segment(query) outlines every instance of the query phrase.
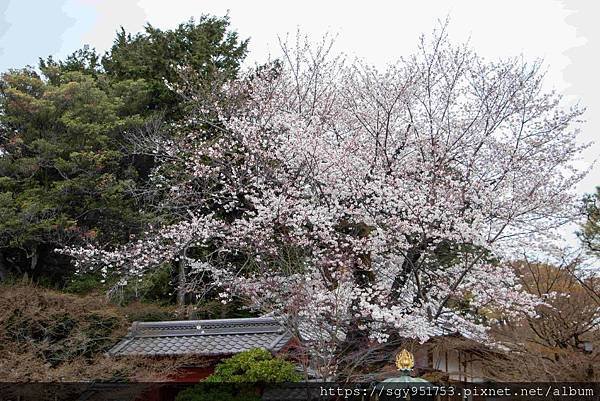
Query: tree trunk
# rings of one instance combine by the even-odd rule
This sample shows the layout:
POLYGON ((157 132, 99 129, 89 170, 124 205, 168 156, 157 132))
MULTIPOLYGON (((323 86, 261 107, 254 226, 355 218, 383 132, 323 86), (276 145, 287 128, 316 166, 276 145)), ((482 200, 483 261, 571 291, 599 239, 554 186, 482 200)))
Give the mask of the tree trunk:
POLYGON ((34 246, 32 249, 31 259, 30 268, 31 273, 32 271, 32 275, 33 277, 33 272, 36 268, 38 263, 39 256, 37 246, 34 246))
POLYGON ((9 273, 10 273, 7 265, 6 264, 5 258, 3 252, 0 251, 0 282, 5 281, 8 277, 9 273))
POLYGON ((178 262, 178 277, 177 300, 177 304, 179 308, 180 308, 182 312, 185 306, 186 286, 186 276, 185 255, 186 253, 184 249, 181 255, 178 262))
MULTIPOLYGON (((368 351, 369 345, 369 330, 360 328, 365 321, 361 319, 352 318, 349 323, 344 341, 339 344, 337 353, 343 357, 338 361, 339 365, 339 373, 340 379, 348 379, 354 374, 356 369, 355 362, 364 352, 368 351)), ((354 268, 354 281, 357 286, 364 289, 371 286, 375 279, 373 271, 371 269, 371 259, 369 255, 362 255, 354 268)), ((353 300, 351 310, 358 307, 358 300, 353 300)))
POLYGON ((392 291, 393 301, 401 295, 400 291, 407 281, 409 276, 415 271, 418 262, 422 255, 422 253, 425 248, 425 244, 419 244, 421 245, 409 249, 404 260, 400 271, 397 276, 396 276, 392 285, 392 291))

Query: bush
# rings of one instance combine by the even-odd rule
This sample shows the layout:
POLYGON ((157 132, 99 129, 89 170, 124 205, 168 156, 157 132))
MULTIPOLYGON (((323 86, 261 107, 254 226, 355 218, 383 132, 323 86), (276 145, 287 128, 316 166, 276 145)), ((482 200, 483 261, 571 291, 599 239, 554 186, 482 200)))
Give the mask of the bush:
POLYGON ((300 380, 301 376, 296 370, 293 364, 279 357, 275 357, 267 350, 257 348, 243 352, 225 360, 217 365, 213 374, 206 379, 206 382, 218 383, 222 382, 231 383, 271 383, 296 382, 300 380))
MULTIPOLYGON (((172 268, 169 264, 165 264, 158 269, 144 275, 138 280, 132 280, 126 285, 121 287, 112 294, 113 301, 121 305, 127 305, 128 303, 137 301, 159 303, 164 305, 173 304, 175 301, 175 290, 171 281, 172 268)), ((63 289, 64 292, 82 295, 105 292, 114 285, 122 278, 117 275, 110 275, 106 278, 97 272, 85 272, 87 273, 74 274, 67 282, 63 289)))
POLYGON ((0 300, 0 352, 0 366, 18 366, 26 377, 28 368, 35 369, 33 360, 25 365, 15 358, 19 355, 25 359, 26 354, 30 358, 46 368, 35 374, 41 374, 71 363, 76 360, 86 361, 105 352, 124 334, 128 324, 117 312, 114 308, 93 297, 79 297, 28 285, 2 286, 0 300))
POLYGON ((177 396, 176 401, 218 401, 222 400, 241 401, 249 401, 260 400, 258 384, 271 383, 296 382, 300 381, 301 377, 292 363, 278 357, 274 357, 270 352, 258 348, 240 353, 223 361, 217 365, 213 374, 206 378, 204 382, 181 392, 177 396), (228 383, 227 388, 222 385, 228 383))
MULTIPOLYGON (((106 356, 105 352, 125 335, 130 325, 126 315, 131 309, 110 304, 104 295, 91 295, 81 296, 66 294, 32 285, 16 284, 0 284, 0 381, 38 381, 42 382, 59 381, 116 380, 140 380, 161 381, 180 367, 190 363, 188 356, 159 361, 154 358, 144 358, 138 357, 116 358, 106 356)), ((135 309, 136 315, 130 317, 166 317, 170 312, 154 305, 136 304, 135 309)))
POLYGON ((204 300, 195 304, 192 314, 192 319, 196 319, 200 320, 207 319, 238 318, 256 317, 257 315, 249 310, 243 308, 243 302, 235 297, 233 300, 224 304, 219 299, 214 299, 204 300))
POLYGON ((176 298, 175 294, 176 290, 171 278, 173 268, 170 264, 166 263, 156 270, 144 275, 141 282, 128 284, 127 288, 130 293, 129 297, 133 299, 137 299, 143 302, 157 302, 163 304, 171 304, 175 302, 176 298))
POLYGON ((63 291, 68 293, 77 294, 91 294, 89 293, 97 292, 105 287, 101 281, 103 277, 99 274, 88 273, 84 274, 75 275, 70 279, 64 287, 63 291))

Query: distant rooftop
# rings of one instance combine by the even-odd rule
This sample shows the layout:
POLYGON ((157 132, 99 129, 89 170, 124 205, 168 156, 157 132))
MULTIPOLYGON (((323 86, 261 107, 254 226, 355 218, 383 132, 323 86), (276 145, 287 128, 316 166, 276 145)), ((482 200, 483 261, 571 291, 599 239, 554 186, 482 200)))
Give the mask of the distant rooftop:
POLYGON ((108 351, 108 355, 119 356, 131 355, 154 356, 165 356, 188 355, 208 356, 229 355, 234 354, 254 348, 262 348, 275 353, 281 350, 291 339, 291 334, 275 318, 241 318, 231 319, 147 322, 133 322, 128 335, 108 351))

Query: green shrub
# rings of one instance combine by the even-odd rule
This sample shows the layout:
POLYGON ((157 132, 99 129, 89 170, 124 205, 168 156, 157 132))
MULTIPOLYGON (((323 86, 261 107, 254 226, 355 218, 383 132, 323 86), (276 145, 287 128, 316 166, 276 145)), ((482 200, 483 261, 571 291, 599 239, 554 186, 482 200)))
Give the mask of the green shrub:
POLYGON ((206 379, 206 382, 219 383, 217 382, 236 383, 271 383, 296 382, 300 380, 301 376, 295 369, 293 364, 279 357, 275 357, 267 350, 257 348, 248 351, 242 352, 227 359, 217 365, 213 374, 206 379))
POLYGON ((85 295, 83 294, 90 294, 90 293, 103 290, 105 286, 102 282, 102 275, 95 273, 87 273, 85 274, 75 275, 69 280, 65 286, 63 291, 68 293, 85 295))
POLYGON ((200 320, 207 319, 238 318, 256 317, 257 315, 248 310, 243 308, 243 303, 240 299, 234 298, 233 300, 224 304, 218 299, 201 300, 203 301, 196 303, 193 312, 192 318, 200 320))
MULTIPOLYGON (((172 268, 168 263, 155 270, 145 275, 139 280, 132 280, 126 285, 121 287, 112 294, 112 301, 120 305, 127 305, 128 303, 137 301, 158 303, 167 305, 175 302, 175 290, 171 281, 171 274, 172 268)), ((115 274, 104 277, 98 272, 88 272, 79 274, 73 274, 64 287, 63 291, 69 293, 84 295, 97 292, 104 292, 109 288, 116 285, 121 278, 115 274)))
MULTIPOLYGON (((143 302, 156 302, 164 304, 170 304, 175 302, 175 294, 176 290, 172 282, 172 278, 171 276, 173 268, 169 263, 161 265, 161 267, 143 276, 142 281, 133 285, 137 286, 138 299, 143 302)), ((133 291, 132 284, 128 286, 130 291, 133 291)))
POLYGON ((257 348, 240 353, 219 363, 215 368, 215 372, 198 385, 185 390, 178 394, 176 401, 219 401, 223 400, 240 401, 249 401, 260 400, 258 384, 271 383, 296 382, 300 381, 301 377, 292 363, 278 357, 274 357, 271 353, 266 350, 257 348), (226 382, 227 387, 223 387, 226 382))

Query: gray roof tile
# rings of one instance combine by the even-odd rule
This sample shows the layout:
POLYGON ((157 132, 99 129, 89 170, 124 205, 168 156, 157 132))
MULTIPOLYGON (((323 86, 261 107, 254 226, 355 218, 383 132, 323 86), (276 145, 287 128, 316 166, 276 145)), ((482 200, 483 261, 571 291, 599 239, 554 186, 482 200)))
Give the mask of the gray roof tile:
POLYGON ((194 355, 207 356, 232 354, 254 348, 263 348, 273 352, 278 352, 290 341, 291 335, 275 318, 243 318, 238 319, 150 322, 134 322, 127 336, 107 352, 111 355, 143 355, 150 356, 173 355, 194 355))

